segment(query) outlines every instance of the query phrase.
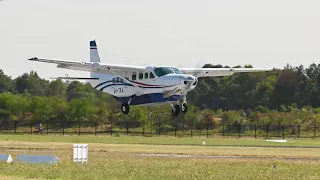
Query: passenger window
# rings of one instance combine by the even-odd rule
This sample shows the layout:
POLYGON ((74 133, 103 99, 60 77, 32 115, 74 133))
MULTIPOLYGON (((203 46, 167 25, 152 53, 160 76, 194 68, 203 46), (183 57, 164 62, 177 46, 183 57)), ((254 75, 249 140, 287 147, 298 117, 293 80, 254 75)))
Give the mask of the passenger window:
POLYGON ((116 79, 114 78, 112 78, 112 82, 115 83, 116 81, 116 79))
POLYGON ((139 73, 139 79, 143 79, 143 73, 139 73))
POLYGON ((116 82, 120 82, 120 78, 118 76, 116 79, 116 82))
POLYGON ((147 76, 150 74, 146 73, 145 74, 145 79, 146 79, 150 78, 147 76))
POLYGON ((150 79, 155 78, 154 74, 151 72, 150 73, 150 79))
POLYGON ((125 79, 129 80, 128 76, 127 78, 126 76, 125 79))
POLYGON ((132 80, 136 80, 136 74, 133 74, 132 76, 132 80))

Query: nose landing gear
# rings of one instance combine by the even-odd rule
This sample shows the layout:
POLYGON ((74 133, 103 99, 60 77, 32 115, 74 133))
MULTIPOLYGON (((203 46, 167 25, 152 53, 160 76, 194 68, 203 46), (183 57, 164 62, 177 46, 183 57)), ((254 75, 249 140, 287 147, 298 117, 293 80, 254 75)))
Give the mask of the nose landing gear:
POLYGON ((186 98, 185 94, 182 99, 182 101, 181 108, 179 104, 174 104, 176 105, 171 104, 172 108, 172 115, 176 117, 177 116, 179 115, 180 111, 183 113, 187 113, 188 109, 186 98))
POLYGON ((172 114, 175 118, 176 117, 179 115, 180 111, 183 113, 187 113, 188 107, 186 103, 182 103, 181 107, 181 109, 179 104, 172 105, 172 114))
POLYGON ((179 104, 176 104, 172 106, 172 115, 176 117, 178 116, 180 112, 180 108, 179 104))
POLYGON ((186 94, 185 94, 182 99, 182 103, 181 110, 183 113, 187 113, 188 109, 186 97, 186 94))

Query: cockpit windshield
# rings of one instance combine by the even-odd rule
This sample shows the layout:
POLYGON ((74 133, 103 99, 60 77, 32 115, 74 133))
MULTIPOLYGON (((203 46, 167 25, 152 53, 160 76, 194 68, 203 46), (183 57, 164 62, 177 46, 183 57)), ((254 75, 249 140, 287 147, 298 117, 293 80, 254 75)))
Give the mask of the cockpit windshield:
POLYGON ((155 68, 154 71, 156 75, 156 76, 160 77, 168 74, 174 73, 175 72, 171 69, 167 67, 158 67, 160 68, 155 68))
POLYGON ((178 74, 182 73, 181 72, 179 69, 170 67, 157 67, 159 68, 155 68, 154 71, 156 75, 156 76, 160 77, 168 74, 175 74, 173 73, 178 74))
POLYGON ((182 73, 179 69, 171 67, 171 68, 174 72, 174 73, 178 74, 182 74, 182 73))

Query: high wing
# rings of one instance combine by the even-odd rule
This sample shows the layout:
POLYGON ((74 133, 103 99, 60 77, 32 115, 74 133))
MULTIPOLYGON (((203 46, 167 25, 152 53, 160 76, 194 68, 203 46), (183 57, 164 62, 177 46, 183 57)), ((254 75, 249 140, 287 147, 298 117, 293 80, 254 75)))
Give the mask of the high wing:
POLYGON ((120 65, 110 64, 106 64, 98 62, 89 62, 75 61, 65 60, 47 59, 34 57, 27 60, 33 61, 49 63, 57 64, 57 67, 60 68, 75 70, 93 72, 104 74, 113 74, 116 72, 122 73, 129 72, 134 72, 146 70, 146 67, 138 66, 120 65))
MULTIPOLYGON (((120 75, 127 73, 125 72, 136 72, 140 70, 146 70, 146 67, 136 66, 118 65, 110 64, 106 64, 98 62, 89 62, 73 61, 65 60, 47 59, 34 57, 27 60, 33 61, 49 63, 57 64, 57 67, 60 68, 75 70, 83 71, 94 72, 102 74, 111 74, 119 77, 125 81, 126 82, 133 85, 133 86, 138 87, 137 85, 127 80, 120 75)), ((98 79, 100 78, 90 78, 70 77, 59 77, 54 79, 58 79, 80 80, 98 79)))
POLYGON ((192 75, 196 77, 207 77, 226 76, 230 76, 234 74, 235 73, 254 72, 260 72, 271 71, 274 69, 270 68, 180 68, 180 71, 183 73, 192 75))
MULTIPOLYGON (((57 67, 66 69, 83 71, 94 72, 104 74, 111 74, 119 76, 127 72, 134 72, 143 71, 147 69, 147 67, 138 66, 120 65, 110 64, 106 64, 98 62, 88 62, 78 61, 62 60, 50 59, 40 58, 34 57, 27 60, 33 61, 49 63, 57 64, 57 67)), ((272 71, 272 68, 179 68, 182 73, 193 75, 196 77, 205 77, 226 76, 230 76, 235 73, 252 72, 259 72, 272 71)))

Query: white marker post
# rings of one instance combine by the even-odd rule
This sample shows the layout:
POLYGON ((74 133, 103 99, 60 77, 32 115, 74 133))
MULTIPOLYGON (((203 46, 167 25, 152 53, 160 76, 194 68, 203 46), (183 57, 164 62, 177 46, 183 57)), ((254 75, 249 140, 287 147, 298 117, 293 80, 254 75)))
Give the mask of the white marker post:
POLYGON ((88 144, 74 144, 73 151, 73 161, 75 162, 88 163, 88 144))
POLYGON ((7 162, 8 163, 12 163, 13 159, 11 155, 9 154, 0 154, 0 161, 7 162))

